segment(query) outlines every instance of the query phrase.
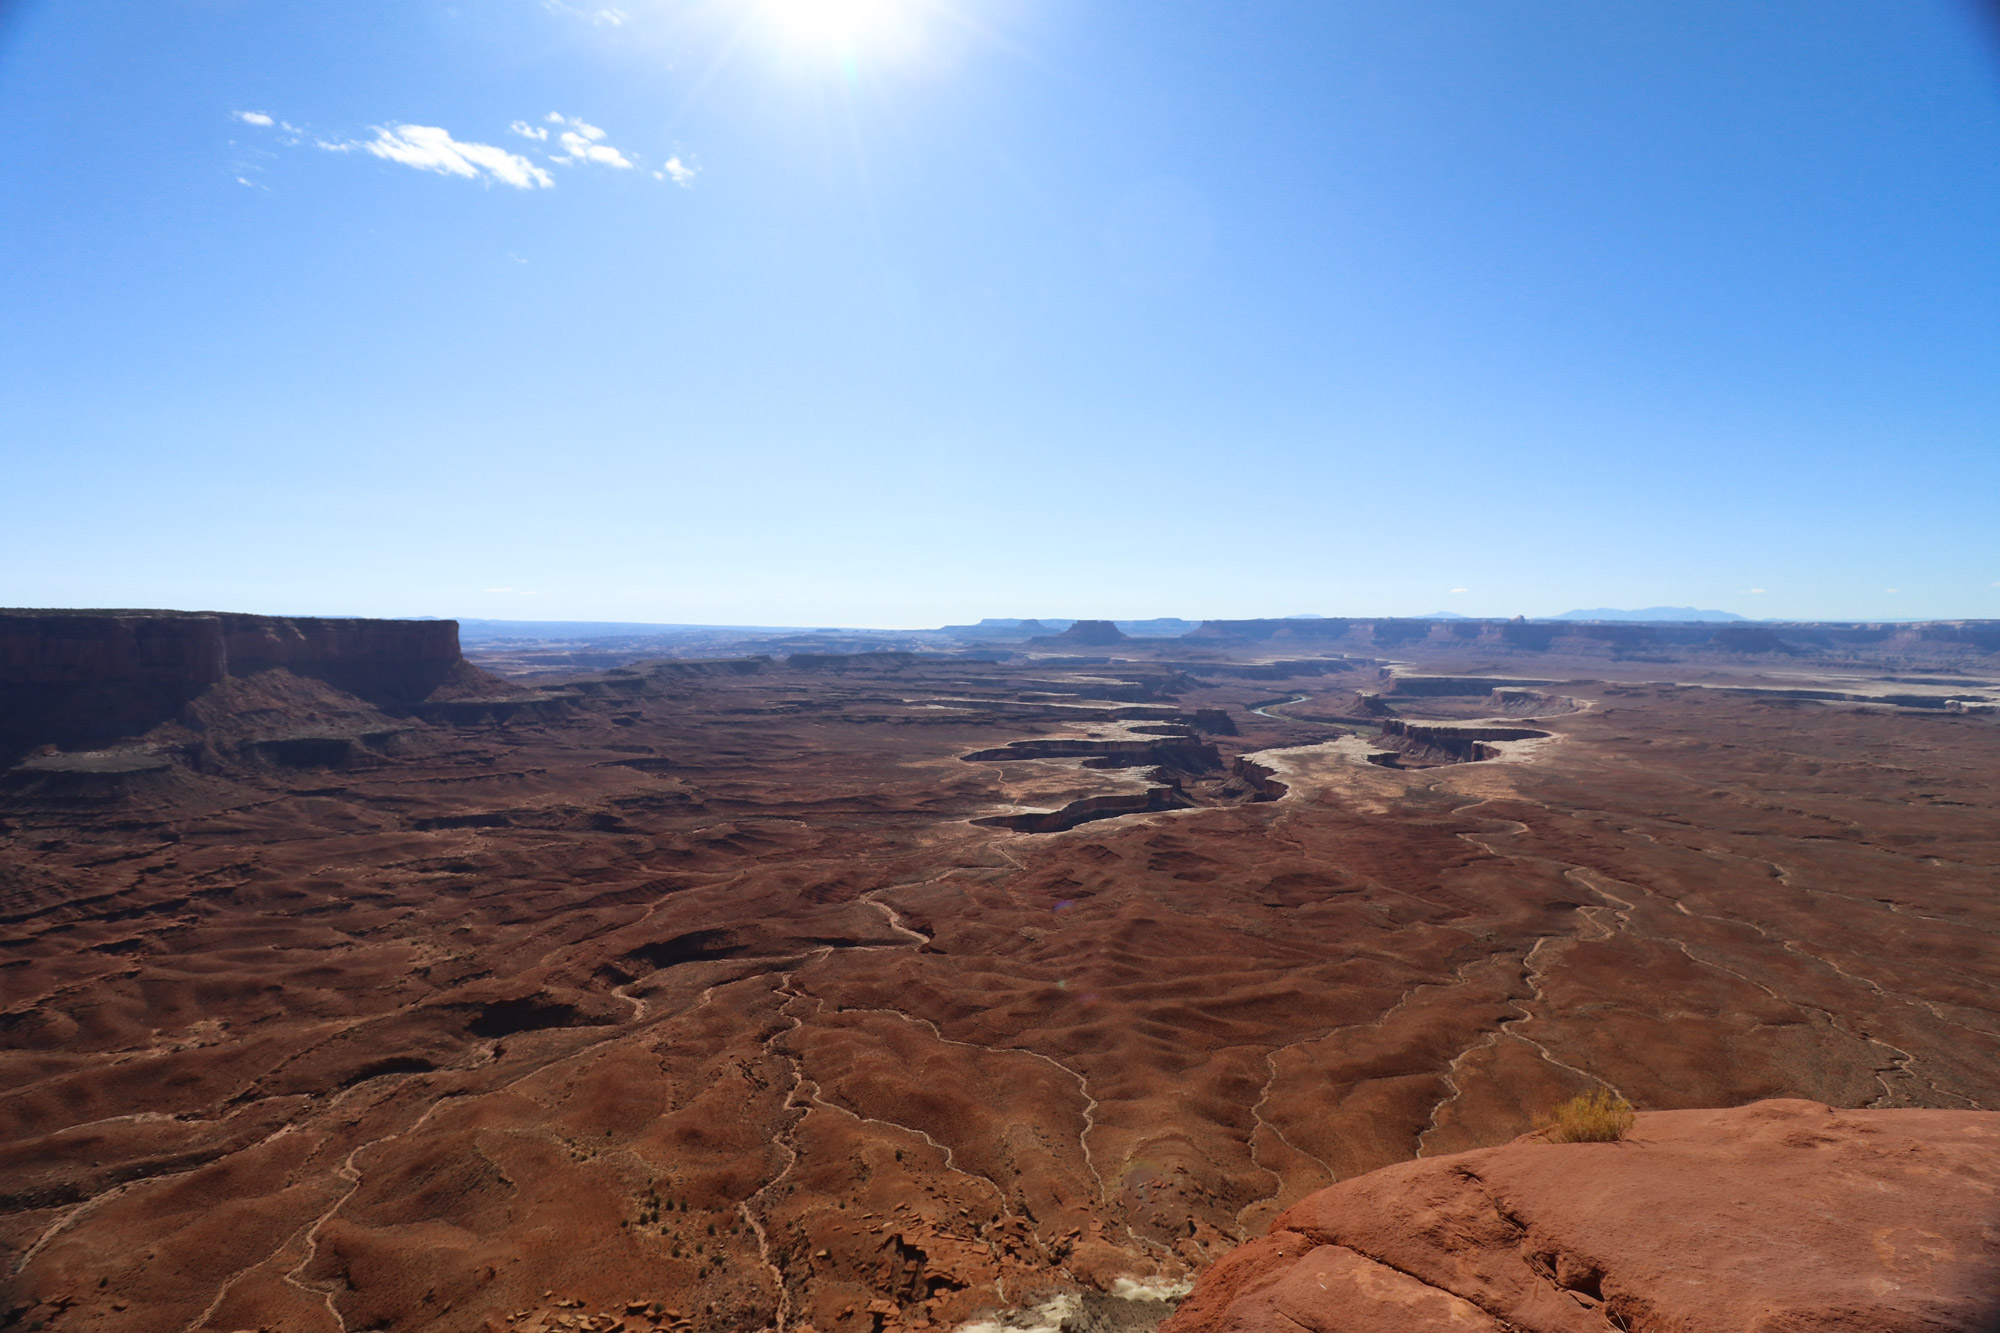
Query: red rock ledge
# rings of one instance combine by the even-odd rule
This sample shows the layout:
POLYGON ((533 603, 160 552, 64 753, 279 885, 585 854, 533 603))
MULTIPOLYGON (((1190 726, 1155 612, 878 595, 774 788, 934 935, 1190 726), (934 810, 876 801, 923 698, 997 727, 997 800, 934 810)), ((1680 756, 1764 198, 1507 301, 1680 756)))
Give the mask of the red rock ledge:
POLYGON ((1278 1217, 1269 1236, 1240 1247, 1208 1272, 1161 1333, 1503 1333, 1910 1333, 2000 1329, 2000 1113, 1938 1110, 1837 1110, 1805 1100, 1770 1100, 1735 1109, 1643 1113, 1625 1142, 1552 1145, 1529 1135, 1506 1146, 1408 1162, 1368 1173, 1310 1195, 1278 1217))

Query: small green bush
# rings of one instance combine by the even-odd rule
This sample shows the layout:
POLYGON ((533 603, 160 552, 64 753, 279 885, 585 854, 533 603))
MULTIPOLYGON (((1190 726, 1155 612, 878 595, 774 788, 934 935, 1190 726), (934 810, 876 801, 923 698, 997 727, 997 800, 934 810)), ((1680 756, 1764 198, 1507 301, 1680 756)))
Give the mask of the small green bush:
POLYGON ((1555 1143, 1616 1142, 1632 1129, 1636 1119, 1636 1112, 1623 1097, 1601 1088, 1574 1098, 1557 1107, 1542 1127, 1546 1132, 1548 1140, 1555 1143))

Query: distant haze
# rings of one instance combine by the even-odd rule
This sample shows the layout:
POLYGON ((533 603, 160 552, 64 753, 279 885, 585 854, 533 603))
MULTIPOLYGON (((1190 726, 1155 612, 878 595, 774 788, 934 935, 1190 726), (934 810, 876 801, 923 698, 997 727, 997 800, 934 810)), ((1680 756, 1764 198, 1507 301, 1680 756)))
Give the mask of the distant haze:
MULTIPOLYGON (((468 643, 520 639, 604 638, 622 636, 642 637, 665 633, 720 631, 748 634, 834 634, 871 631, 865 627, 809 626, 696 625, 637 622, 589 622, 479 619, 461 619, 461 638, 468 643)), ((1730 612, 1683 607, 1661 606, 1636 609, 1600 608, 1579 609, 1552 616, 1532 617, 1542 621, 1699 622, 1744 622, 1747 618, 1730 612)), ((967 623, 905 628, 903 632, 937 632, 1010 639, 1061 633, 1076 623, 1076 618, 1048 616, 1027 618, 987 617, 967 623)), ((1204 623, 1197 619, 1162 617, 1143 620, 1113 619, 1119 630, 1132 638, 1169 638, 1187 634, 1204 623)), ((1470 618, 1450 611, 1405 619, 1461 620, 1470 618)), ((1325 616, 1295 614, 1282 619, 1319 620, 1325 616)))
POLYGON ((1623 610, 1612 608, 1597 608, 1568 611, 1547 619, 1567 621, 1635 621, 1672 622, 1739 621, 1749 618, 1728 611, 1700 610, 1690 607, 1655 606, 1634 610, 1623 610))

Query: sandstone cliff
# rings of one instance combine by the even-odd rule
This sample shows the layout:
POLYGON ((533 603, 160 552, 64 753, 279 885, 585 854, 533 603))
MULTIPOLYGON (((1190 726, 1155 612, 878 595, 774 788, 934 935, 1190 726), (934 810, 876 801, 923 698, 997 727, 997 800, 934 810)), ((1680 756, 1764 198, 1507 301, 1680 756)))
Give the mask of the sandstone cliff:
POLYGON ((460 657, 457 622, 271 617, 225 613, 0 610, 0 753, 47 743, 87 743, 132 735, 173 717, 197 697, 223 681, 277 668, 316 679, 377 706, 404 708, 416 705, 472 671, 460 657))

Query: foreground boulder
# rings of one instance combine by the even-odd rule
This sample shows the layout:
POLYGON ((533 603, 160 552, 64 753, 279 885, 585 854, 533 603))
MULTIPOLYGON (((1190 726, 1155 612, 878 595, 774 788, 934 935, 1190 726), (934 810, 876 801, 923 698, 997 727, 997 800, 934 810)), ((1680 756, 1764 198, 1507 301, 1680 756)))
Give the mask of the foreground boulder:
POLYGON ((1279 1217, 1267 1237, 1244 1245, 1208 1272, 1162 1333, 1443 1333, 1606 1333, 1889 1333, 2000 1330, 2000 1113, 1932 1110, 1835 1110, 1816 1102, 1774 1099, 1735 1109, 1644 1113, 1622 1143, 1549 1144, 1530 1135, 1503 1147, 1417 1160, 1374 1171, 1310 1195, 1279 1217))

